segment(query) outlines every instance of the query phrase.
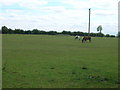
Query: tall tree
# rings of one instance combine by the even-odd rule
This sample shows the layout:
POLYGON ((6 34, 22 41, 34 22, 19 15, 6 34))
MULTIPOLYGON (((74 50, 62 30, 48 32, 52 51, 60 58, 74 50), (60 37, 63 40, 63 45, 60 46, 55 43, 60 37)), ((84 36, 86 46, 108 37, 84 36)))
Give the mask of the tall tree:
POLYGON ((100 24, 97 28, 97 31, 101 33, 102 30, 102 26, 100 24))
POLYGON ((3 34, 7 34, 8 32, 8 28, 6 26, 2 26, 2 28, 1 29, 3 34))

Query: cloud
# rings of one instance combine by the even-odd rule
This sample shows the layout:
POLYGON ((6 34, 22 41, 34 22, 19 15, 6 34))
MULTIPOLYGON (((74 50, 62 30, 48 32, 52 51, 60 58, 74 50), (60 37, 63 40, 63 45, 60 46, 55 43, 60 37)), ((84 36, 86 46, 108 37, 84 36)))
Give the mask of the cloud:
POLYGON ((75 10, 84 10, 84 11, 89 9, 87 8, 91 8, 91 9, 93 13, 93 14, 100 15, 117 15, 118 5, 118 0, 68 0, 70 1, 66 0, 63 0, 60 2, 71 5, 75 10))
POLYGON ((11 5, 17 4, 22 7, 33 9, 37 8, 42 5, 45 5, 49 2, 42 0, 0 0, 0 4, 8 6, 11 5))
POLYGON ((75 8, 82 8, 86 9, 91 8, 101 8, 99 9, 103 8, 101 9, 112 8, 116 8, 116 4, 118 3, 118 0, 61 0, 62 3, 69 4, 73 6, 75 8))
POLYGON ((11 28, 33 29, 36 28, 44 30, 56 30, 60 31, 64 30, 79 31, 87 32, 88 28, 88 8, 91 8, 91 32, 97 32, 96 29, 96 28, 98 25, 102 25, 104 29, 103 32, 106 33, 113 33, 115 34, 117 29, 118 17, 117 5, 117 0, 1 0, 0 3, 1 6, 6 8, 2 10, 5 12, 1 12, 0 15, 1 16, 0 19, 3 21, 0 23, 0 27, 1 26, 5 25, 11 28), (22 7, 22 9, 17 9, 17 7, 22 7), (49 7, 49 3, 52 2, 53 4, 52 3, 49 7), (57 3, 57 5, 53 5, 56 3, 57 3), (14 5, 19 5, 14 7, 14 5), (9 7, 13 7, 14 8, 9 8, 9 7))
POLYGON ((67 10, 62 6, 48 6, 39 8, 41 10, 45 12, 49 12, 52 13, 50 12, 56 13, 65 12, 67 10))

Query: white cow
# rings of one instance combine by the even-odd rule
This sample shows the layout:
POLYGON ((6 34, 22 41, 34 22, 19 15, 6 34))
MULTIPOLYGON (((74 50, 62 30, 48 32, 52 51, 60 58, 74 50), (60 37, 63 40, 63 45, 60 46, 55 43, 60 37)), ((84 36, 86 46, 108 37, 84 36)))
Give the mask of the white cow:
POLYGON ((78 35, 76 35, 75 38, 76 39, 80 40, 80 36, 78 35))

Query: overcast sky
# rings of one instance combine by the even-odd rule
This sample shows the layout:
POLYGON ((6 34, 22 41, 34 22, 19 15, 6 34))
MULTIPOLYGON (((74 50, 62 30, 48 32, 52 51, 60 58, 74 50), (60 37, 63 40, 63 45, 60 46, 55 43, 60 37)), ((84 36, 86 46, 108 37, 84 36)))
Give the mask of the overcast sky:
POLYGON ((100 25, 102 25, 103 29, 102 32, 105 34, 112 34, 116 35, 118 31, 118 1, 120 0, 0 0, 0 25, 1 27, 4 25, 8 27, 9 28, 15 29, 16 28, 28 30, 36 29, 49 31, 51 30, 56 31, 60 31, 60 32, 64 30, 69 31, 78 31, 87 32, 88 30, 88 24, 89 8, 91 8, 91 32, 97 33, 95 32, 97 32, 96 28, 100 25))

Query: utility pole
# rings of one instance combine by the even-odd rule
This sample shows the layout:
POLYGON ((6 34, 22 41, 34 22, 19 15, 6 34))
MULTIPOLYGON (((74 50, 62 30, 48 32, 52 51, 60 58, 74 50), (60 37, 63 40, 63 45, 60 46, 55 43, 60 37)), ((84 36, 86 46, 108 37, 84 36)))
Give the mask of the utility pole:
POLYGON ((88 36, 90 36, 90 20, 91 8, 89 8, 89 19, 88 30, 88 36))

